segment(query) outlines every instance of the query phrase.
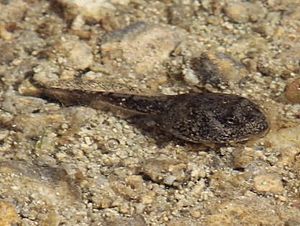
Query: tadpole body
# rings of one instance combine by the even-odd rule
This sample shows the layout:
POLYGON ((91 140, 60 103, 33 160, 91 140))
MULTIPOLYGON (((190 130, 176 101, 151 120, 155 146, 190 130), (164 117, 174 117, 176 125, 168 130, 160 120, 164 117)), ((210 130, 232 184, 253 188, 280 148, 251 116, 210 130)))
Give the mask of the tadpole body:
POLYGON ((40 96, 57 100, 66 105, 81 105, 96 108, 103 102, 140 114, 148 115, 154 121, 159 125, 159 128, 183 140, 195 143, 214 144, 225 144, 244 141, 261 136, 267 132, 269 127, 268 120, 264 113, 258 105, 246 98, 237 95, 217 93, 191 93, 175 95, 148 96, 120 93, 97 91, 88 91, 77 89, 67 89, 52 87, 48 87, 37 85, 40 96))

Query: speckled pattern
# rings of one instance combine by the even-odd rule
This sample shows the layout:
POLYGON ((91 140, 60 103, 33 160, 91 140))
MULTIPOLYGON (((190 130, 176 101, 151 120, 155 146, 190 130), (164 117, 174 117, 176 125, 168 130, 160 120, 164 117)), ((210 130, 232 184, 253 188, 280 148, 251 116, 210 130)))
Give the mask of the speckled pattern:
POLYGON ((84 1, 58 0, 0 0, 0 217, 1 226, 16 223, 22 225, 164 225, 168 226, 179 225, 289 225, 300 225, 300 157, 300 109, 299 102, 300 4, 298 0, 265 0, 258 1, 224 0, 181 1, 109 0, 84 1), (268 120, 271 129, 267 135, 249 142, 231 146, 204 146, 175 139, 141 118, 139 127, 115 108, 116 112, 106 111, 108 106, 95 109, 84 106, 69 106, 42 98, 27 79, 32 77, 43 84, 57 84, 61 87, 69 88, 71 83, 81 90, 103 91, 147 95, 176 95, 191 92, 202 92, 203 88, 209 91, 245 97, 261 107, 268 120))
POLYGON ((189 142, 212 145, 217 144, 232 144, 256 138, 266 134, 269 129, 268 120, 265 114, 256 104, 245 98, 236 95, 230 94, 203 92, 204 93, 191 93, 175 95, 145 96, 135 94, 131 94, 112 92, 101 92, 78 89, 75 84, 73 88, 61 88, 43 85, 39 83, 31 78, 31 81, 37 90, 36 91, 40 97, 48 98, 59 102, 65 106, 85 106, 101 110, 103 103, 118 107, 125 111, 129 111, 139 116, 141 115, 146 119, 158 125, 160 129, 175 136, 175 137, 189 142))

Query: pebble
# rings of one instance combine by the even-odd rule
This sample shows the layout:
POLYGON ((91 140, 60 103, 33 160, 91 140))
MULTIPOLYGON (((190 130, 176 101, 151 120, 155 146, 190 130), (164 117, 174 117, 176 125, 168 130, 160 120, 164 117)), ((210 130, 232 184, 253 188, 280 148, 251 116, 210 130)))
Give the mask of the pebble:
MULTIPOLYGON (((61 212, 67 209, 76 207, 77 203, 79 206, 80 195, 81 195, 75 183, 63 168, 47 166, 46 165, 42 166, 32 164, 21 161, 10 160, 12 161, 0 161, 0 179, 3 183, 0 183, 1 197, 12 199, 17 203, 23 216, 33 219, 37 222, 41 222, 45 221, 45 214, 55 221, 58 221, 50 216, 53 211, 61 212), (38 211, 43 208, 43 211, 38 211)), ((14 210, 10 209, 11 213, 11 216, 15 216, 14 210)))
POLYGON ((49 126, 50 124, 52 129, 59 128, 61 124, 65 122, 66 120, 65 116, 63 114, 59 113, 54 113, 50 114, 44 113, 37 113, 33 114, 26 114, 18 115, 14 118, 13 123, 15 126, 15 128, 21 130, 24 134, 25 137, 39 137, 44 134, 46 130, 49 126))
POLYGON ((185 80, 189 83, 196 83, 196 78, 201 85, 209 84, 215 86, 219 86, 225 84, 229 84, 229 85, 238 83, 239 81, 247 75, 247 70, 242 64, 235 60, 230 56, 226 54, 222 53, 210 52, 202 53, 200 57, 191 58, 188 66, 189 70, 187 71, 192 72, 193 75, 185 74, 185 80))
MULTIPOLYGON (((205 217, 203 225, 211 226, 226 225, 230 226, 231 225, 280 225, 281 223, 282 216, 280 216, 268 199, 264 198, 260 198, 256 196, 252 197, 239 196, 239 197, 223 199, 222 202, 215 203, 211 208, 213 209, 211 213, 205 217)), ((291 211, 287 207, 286 212, 291 211)))
POLYGON ((79 40, 76 38, 72 36, 67 36, 67 37, 56 45, 56 50, 61 57, 59 60, 66 66, 64 67, 69 67, 73 69, 74 70, 83 70, 87 68, 93 64, 94 63, 92 49, 86 42, 79 40))
POLYGON ((97 208, 103 209, 115 207, 114 201, 116 201, 116 195, 112 189, 111 188, 107 189, 109 188, 103 189, 99 188, 98 187, 97 192, 94 192, 92 197, 93 205, 97 208))
POLYGON ((215 192, 214 193, 224 197, 228 196, 230 193, 235 192, 242 192, 242 191, 247 189, 246 180, 246 175, 242 174, 225 172, 226 171, 217 170, 210 178, 211 182, 210 182, 215 192))
POLYGON ((0 201, 0 225, 3 226, 10 226, 15 224, 19 222, 19 220, 20 220, 16 210, 14 206, 13 206, 9 203, 5 201, 1 200, 0 201))
POLYGON ((293 80, 293 81, 286 85, 286 87, 284 93, 286 98, 290 103, 295 104, 300 104, 300 78, 297 78, 293 80))
POLYGON ((246 3, 229 3, 231 4, 227 4, 224 10, 225 13, 227 17, 228 17, 233 21, 239 23, 243 23, 248 21, 249 17, 248 12, 248 8, 246 3))
POLYGON ((181 184, 189 178, 189 176, 186 171, 187 169, 187 164, 184 163, 177 160, 172 159, 168 158, 149 158, 151 159, 146 159, 141 170, 144 174, 150 177, 154 182, 159 183, 160 183, 171 186, 177 186, 181 184))
POLYGON ((185 4, 180 1, 176 4, 171 4, 171 5, 168 9, 168 19, 170 24, 179 26, 185 29, 189 30, 191 26, 190 21, 191 18, 193 18, 193 15, 197 9, 198 8, 196 4, 185 4))
POLYGON ((141 74, 152 72, 155 68, 162 64, 165 60, 169 58, 169 55, 179 42, 181 36, 179 31, 168 26, 154 25, 147 24, 142 22, 138 22, 127 27, 121 30, 118 30, 110 34, 104 38, 104 42, 101 47, 101 49, 103 56, 103 61, 107 64, 112 64, 114 60, 121 59, 131 66, 136 73, 141 74))
POLYGON ((8 64, 12 62, 13 60, 17 58, 17 55, 14 48, 16 47, 12 44, 4 43, 0 43, 0 53, 1 51, 0 58, 0 64, 8 64))
POLYGON ((12 40, 13 36, 13 34, 7 30, 5 24, 1 24, 0 22, 0 38, 6 41, 8 41, 12 40))
POLYGON ((19 95, 11 90, 8 90, 4 95, 4 99, 2 103, 2 109, 8 112, 15 114, 20 114, 31 113, 37 110, 38 110, 45 105, 46 101, 42 99, 33 97, 28 97, 20 95, 19 95))
POLYGON ((228 18, 234 22, 238 23, 242 23, 249 22, 249 21, 254 22, 260 20, 264 18, 266 13, 266 10, 263 5, 258 2, 257 3, 243 2, 238 1, 236 2, 231 2, 226 5, 224 9, 225 14, 228 18))
POLYGON ((130 218, 120 217, 116 219, 105 222, 105 225, 110 226, 120 226, 118 225, 127 226, 147 226, 146 222, 142 215, 134 215, 130 218))
POLYGON ((276 164, 280 167, 288 166, 289 167, 295 166, 296 158, 297 160, 297 155, 299 155, 300 151, 300 145, 299 147, 295 146, 295 147, 284 148, 280 150, 280 157, 278 163, 276 164))
POLYGON ((91 22, 95 22, 99 21, 108 15, 112 14, 116 9, 112 2, 108 0, 59 0, 55 0, 60 4, 61 4, 63 10, 66 17, 67 18, 71 18, 73 19, 79 15, 83 17, 86 21, 91 22))
POLYGON ((6 130, 0 129, 0 141, 3 141, 9 134, 9 130, 6 130))
POLYGON ((240 149, 233 152, 233 167, 236 169, 243 169, 247 167, 252 162, 257 158, 253 149, 240 149))
POLYGON ((285 128, 281 128, 280 130, 274 131, 267 136, 265 137, 264 142, 270 144, 271 148, 278 151, 278 150, 282 150, 290 148, 300 147, 300 126, 296 124, 296 125, 285 128))
POLYGON ((3 1, 8 3, 3 5, 1 1, 0 5, 0 10, 1 12, 0 17, 0 21, 4 21, 8 22, 13 21, 20 21, 24 20, 24 17, 29 7, 29 4, 22 0, 8 0, 10 1, 3 1))
POLYGON ((261 56, 266 50, 267 52, 268 45, 266 39, 263 38, 259 35, 255 35, 253 34, 248 36, 244 36, 240 39, 235 41, 229 48, 228 46, 230 52, 231 52, 240 59, 248 58, 253 59, 253 58, 261 56))
POLYGON ((274 174, 261 174, 263 175, 259 175, 255 176, 254 181, 254 185, 255 189, 259 192, 266 192, 277 193, 281 193, 284 189, 282 182, 282 177, 281 179, 280 175, 274 174))

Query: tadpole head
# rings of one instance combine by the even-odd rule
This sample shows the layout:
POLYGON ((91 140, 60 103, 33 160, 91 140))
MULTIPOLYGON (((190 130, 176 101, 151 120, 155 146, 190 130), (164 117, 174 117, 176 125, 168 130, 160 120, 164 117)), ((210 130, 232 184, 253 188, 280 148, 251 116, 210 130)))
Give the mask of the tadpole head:
POLYGON ((245 141, 262 135, 268 131, 269 126, 268 121, 264 113, 260 108, 260 107, 248 99, 235 95, 212 93, 203 93, 201 94, 187 94, 179 96, 174 102, 167 113, 161 116, 160 121, 163 129, 182 139, 196 143, 209 143, 222 144, 245 141))

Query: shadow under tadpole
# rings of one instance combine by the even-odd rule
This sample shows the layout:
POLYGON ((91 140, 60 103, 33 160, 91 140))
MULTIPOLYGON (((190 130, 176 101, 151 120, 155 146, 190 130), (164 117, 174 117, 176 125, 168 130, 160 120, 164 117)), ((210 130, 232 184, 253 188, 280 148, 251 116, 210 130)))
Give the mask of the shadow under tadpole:
POLYGON ((171 143, 175 146, 179 146, 184 147, 189 151, 208 151, 218 149, 225 145, 207 145, 189 142, 178 138, 167 132, 160 129, 158 124, 154 121, 152 116, 146 115, 134 115, 125 119, 126 121, 134 127, 138 129, 144 136, 153 139, 158 148, 162 149, 169 145, 171 143))

